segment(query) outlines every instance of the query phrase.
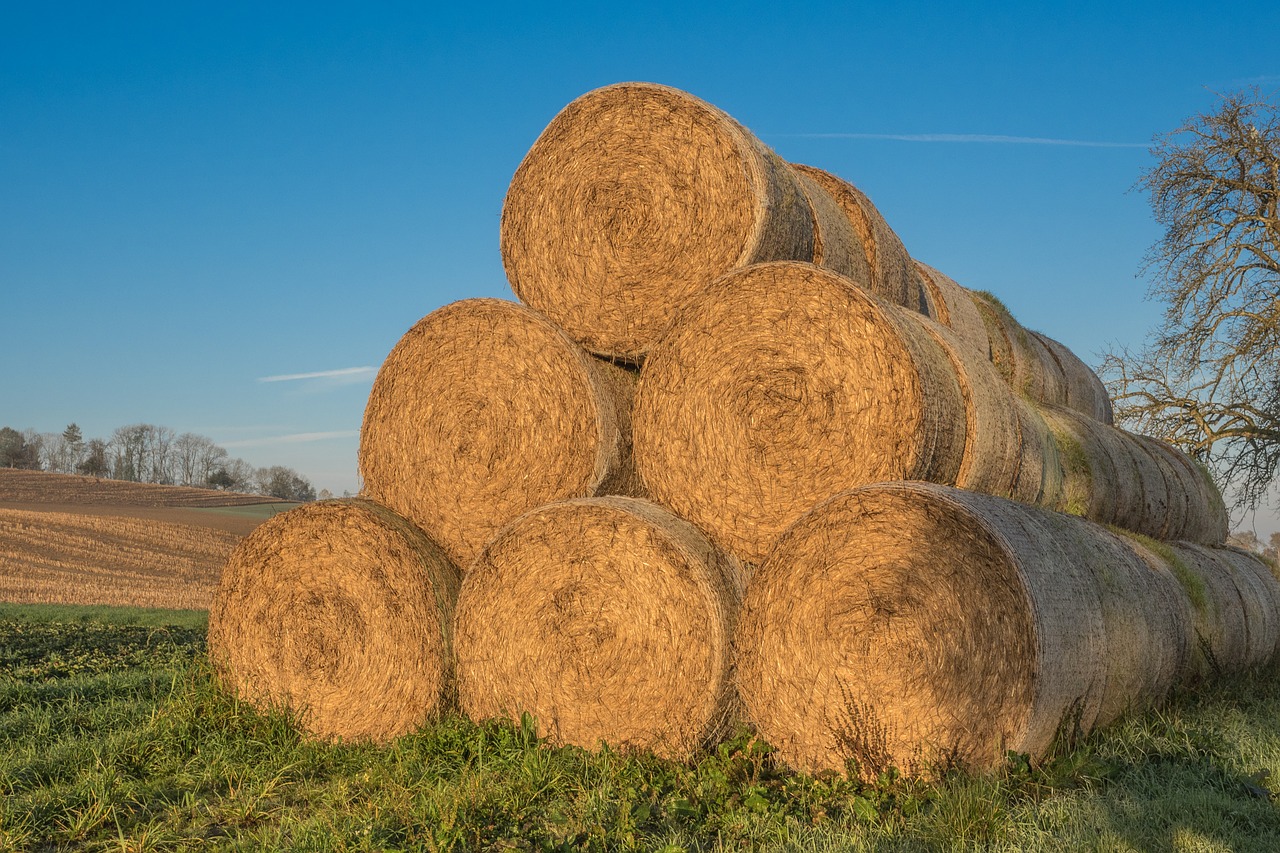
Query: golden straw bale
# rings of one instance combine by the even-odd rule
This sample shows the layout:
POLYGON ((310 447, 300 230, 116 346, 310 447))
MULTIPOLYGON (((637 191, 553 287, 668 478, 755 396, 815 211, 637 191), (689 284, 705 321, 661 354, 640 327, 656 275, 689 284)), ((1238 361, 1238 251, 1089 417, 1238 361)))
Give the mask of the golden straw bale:
POLYGON ((853 185, 830 173, 811 166, 792 164, 793 169, 826 190, 842 210, 860 240, 870 271, 869 289, 875 294, 891 303, 917 311, 921 308, 923 297, 921 291, 923 284, 902 242, 867 196, 853 185))
POLYGON ((869 286, 871 279, 870 268, 860 235, 854 231, 852 224, 842 209, 825 188, 804 171, 795 170, 795 175, 810 204, 814 219, 814 244, 813 263, 846 276, 865 286, 869 286))
POLYGON ((641 375, 634 411, 635 463, 648 494, 703 529, 721 546, 747 563, 762 560, 782 530, 819 500, 855 485, 892 479, 921 479, 954 483, 963 458, 965 437, 964 401, 954 369, 937 340, 895 306, 886 305, 844 277, 803 262, 775 262, 727 273, 692 300, 649 355, 641 375))
POLYGON ((984 358, 991 359, 991 351, 986 324, 975 302, 972 292, 932 267, 916 261, 915 265, 920 275, 932 308, 930 315, 950 329, 974 351, 982 354, 984 358))
POLYGON ((545 313, 590 351, 617 357, 639 359, 685 300, 710 280, 732 268, 774 259, 812 260, 814 250, 813 217, 807 200, 789 165, 723 111, 681 90, 649 83, 620 83, 589 92, 566 106, 540 134, 513 176, 502 208, 500 249, 510 284, 520 300, 545 313))
POLYGON ((375 379, 364 416, 358 456, 365 494, 404 515, 432 536, 459 566, 466 567, 496 531, 519 514, 549 501, 625 490, 638 484, 631 469, 628 423, 633 374, 589 355, 543 315, 517 303, 494 299, 467 299, 442 307, 415 324, 394 347, 375 379))
POLYGON ((1086 730, 1131 706, 1160 700, 1168 693, 1186 651, 1186 613, 1180 621, 1161 610, 1165 602, 1178 602, 1175 578, 1150 566, 1107 529, 1022 503, 933 484, 893 483, 867 486, 831 498, 797 521, 750 580, 735 638, 737 680, 748 718, 787 764, 804 771, 843 770, 852 758, 862 774, 874 774, 890 764, 913 774, 953 759, 984 769, 1000 765, 1008 749, 1040 756, 1064 724, 1086 730))
POLYGON ((459 582, 456 568, 421 531, 389 510, 370 501, 353 499, 308 503, 266 520, 238 545, 226 564, 209 615, 208 652, 223 681, 241 698, 260 708, 283 706, 292 710, 308 733, 320 739, 385 741, 415 729, 452 705, 453 659, 450 628, 459 582))
POLYGON ((1045 347, 1057 362, 1064 380, 1065 397, 1059 404, 1083 413, 1105 424, 1114 425, 1112 404, 1105 386, 1095 372, 1068 348, 1057 341, 1033 330, 1030 335, 1045 347))
POLYGON ((737 708, 730 678, 732 629, 741 600, 742 570, 691 525, 649 502, 631 498, 610 497, 560 502, 529 511, 500 532, 468 570, 459 599, 455 626, 460 704, 473 719, 533 714, 541 734, 555 743, 644 749, 679 760, 720 737, 737 708))

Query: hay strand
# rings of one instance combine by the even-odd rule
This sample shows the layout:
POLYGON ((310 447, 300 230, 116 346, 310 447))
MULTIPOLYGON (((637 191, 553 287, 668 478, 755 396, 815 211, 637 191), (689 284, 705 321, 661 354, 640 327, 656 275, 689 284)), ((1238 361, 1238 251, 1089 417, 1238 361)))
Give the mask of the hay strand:
POLYGON ((526 513, 498 534, 467 572, 458 603, 456 626, 460 703, 472 719, 533 714, 541 734, 555 743, 597 749, 601 744, 649 750, 679 760, 720 736, 736 705, 730 681, 732 628, 741 599, 741 570, 692 526, 645 500, 612 497, 559 502, 526 513))
POLYGON ((589 92, 566 106, 541 133, 512 177, 502 211, 500 247, 508 278, 519 299, 546 314, 588 349, 601 354, 632 359, 640 357, 665 327, 682 302, 709 281, 732 268, 774 259, 813 259, 813 217, 806 197, 787 164, 726 113, 681 90, 648 83, 620 83, 589 92))
POLYGON ((746 562, 759 562, 785 527, 820 500, 854 485, 893 479, 924 479, 954 483, 963 457, 965 436, 964 403, 953 366, 936 340, 895 306, 885 305, 847 279, 809 264, 778 262, 750 267, 724 275, 693 299, 650 354, 643 369, 634 412, 635 460, 647 493, 706 531, 716 543, 746 562))
POLYGON ((354 499, 311 502, 266 520, 241 542, 228 560, 209 615, 209 655, 223 680, 241 698, 262 709, 281 705, 292 710, 310 735, 322 739, 385 741, 413 730, 450 707, 453 684, 453 661, 450 628, 459 582, 456 569, 423 533, 387 509, 367 500, 354 499))
POLYGON ((396 510, 426 531, 459 566, 466 567, 502 525, 529 509, 554 500, 598 494, 635 485, 626 430, 633 374, 589 356, 544 316, 519 304, 495 299, 466 299, 441 308, 416 323, 393 348, 374 381, 364 416, 358 457, 366 495, 396 510))

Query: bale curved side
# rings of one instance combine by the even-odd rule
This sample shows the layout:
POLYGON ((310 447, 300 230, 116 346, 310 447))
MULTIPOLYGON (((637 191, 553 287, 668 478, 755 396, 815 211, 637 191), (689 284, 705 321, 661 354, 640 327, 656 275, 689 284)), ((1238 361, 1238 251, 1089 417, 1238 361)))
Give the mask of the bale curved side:
POLYGON ((809 264, 780 262, 753 266, 724 275, 693 299, 646 359, 634 409, 634 457, 647 494, 699 526, 721 546, 746 562, 761 561, 781 531, 818 501, 854 485, 892 479, 920 479, 953 483, 962 463, 965 435, 964 403, 954 369, 934 337, 904 318, 904 310, 884 304, 845 278, 809 264))
POLYGON ((813 181, 827 191, 843 212, 860 240, 870 272, 869 289, 879 297, 899 306, 918 311, 922 303, 921 278, 902 242, 867 196, 853 185, 833 174, 815 167, 799 164, 791 164, 793 170, 813 181))
POLYGON ((565 107, 540 134, 512 177, 501 216, 500 248, 509 281, 519 299, 548 315, 586 348, 605 355, 635 359, 642 355, 686 298, 724 271, 764 260, 813 258, 813 219, 806 197, 788 165, 725 112, 681 90, 649 83, 619 83, 584 94, 565 107))
POLYGON ((458 602, 455 626, 460 704, 473 719, 533 714, 541 733, 555 743, 597 749, 601 744, 649 750, 679 760, 720 737, 737 706, 731 683, 731 635, 742 593, 740 568, 688 523, 650 503, 633 498, 609 497, 560 502, 529 511, 498 534, 467 572, 458 602))
POLYGON ((1088 415, 1105 424, 1114 425, 1112 404, 1105 386, 1095 372, 1068 348, 1054 339, 1037 332, 1030 332, 1056 359, 1065 383, 1065 398, 1061 404, 1088 415))
POLYGON ((541 314, 516 303, 493 299, 467 299, 439 308, 413 326, 396 345, 377 374, 363 418, 358 465, 364 481, 363 494, 394 509, 426 531, 464 569, 496 531, 522 512, 553 500, 597 494, 636 483, 630 471, 626 389, 634 380, 630 373, 591 357, 541 314))
POLYGON ((1210 678, 1241 670, 1261 660, 1263 652, 1256 640, 1251 640, 1249 623, 1258 617, 1241 592, 1230 566, 1215 553, 1216 549, 1185 542, 1171 542, 1166 544, 1178 562, 1178 567, 1187 577, 1184 588, 1193 607, 1193 636, 1198 652, 1195 670, 1198 677, 1210 678))
POLYGON ((892 765, 911 773, 929 770, 935 761, 958 760, 982 768, 997 766, 1009 749, 1040 755, 1061 725, 1093 726, 1106 688, 1107 648, 1098 584, 1076 537, 1064 537, 1044 523, 1049 514, 1018 503, 930 484, 896 483, 862 487, 825 501, 791 527, 750 581, 735 639, 738 685, 748 717, 785 762, 802 771, 844 770, 851 759, 864 776, 892 765))
POLYGON ((925 317, 904 312, 903 319, 926 330, 946 352, 959 381, 964 401, 966 422, 964 453, 955 482, 958 487, 1005 497, 1015 497, 1023 459, 1021 427, 1013 396, 988 359, 968 345, 950 329, 925 317))
POLYGON ((414 730, 452 705, 453 687, 452 615, 459 584, 457 570, 422 532, 389 510, 370 501, 355 499, 312 502, 267 519, 239 544, 229 559, 209 613, 209 655, 225 685, 257 708, 288 707, 312 736, 327 739, 384 741, 414 730))
POLYGON ((871 271, 860 235, 855 232, 851 223, 841 207, 824 187, 803 171, 795 170, 795 175, 810 204, 814 220, 814 242, 813 263, 846 276, 863 286, 868 286, 871 279, 871 271))
POLYGON ((916 260, 915 265, 927 292, 936 320, 952 330, 966 345, 990 360, 991 349, 986 325, 970 291, 939 271, 916 260))

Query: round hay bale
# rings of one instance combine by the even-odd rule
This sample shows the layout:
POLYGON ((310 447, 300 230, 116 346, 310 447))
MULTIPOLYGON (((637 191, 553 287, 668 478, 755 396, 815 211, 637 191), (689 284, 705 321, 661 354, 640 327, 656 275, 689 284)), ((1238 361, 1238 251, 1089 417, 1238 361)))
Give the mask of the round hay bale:
POLYGON ((1257 622, 1259 618, 1255 607, 1248 606, 1230 564, 1217 553, 1221 550, 1186 542, 1170 542, 1165 545, 1177 559, 1176 570, 1186 576, 1183 586, 1192 607, 1194 641, 1198 652, 1195 670, 1200 677, 1210 678, 1241 670, 1261 660, 1265 654, 1260 644, 1250 636, 1250 621, 1257 622))
POLYGON ((450 628, 459 582, 456 568, 421 531, 386 508, 364 499, 311 502, 268 519, 241 541, 227 562, 209 614, 208 653, 224 683, 244 700, 261 709, 279 706, 292 710, 309 735, 322 739, 385 741, 414 730, 452 705, 453 658, 450 628))
POLYGON ((1056 361, 1064 381, 1065 398, 1060 404, 1080 412, 1110 426, 1114 424, 1112 404, 1105 386, 1095 372, 1091 369, 1067 347, 1053 339, 1036 332, 1030 332, 1049 352, 1056 361))
POLYGON ((968 346, 990 360, 991 350, 985 321, 975 303, 972 292, 932 267, 917 261, 915 266, 920 275, 930 303, 933 307, 930 315, 949 328, 968 346))
POLYGON ((1038 410, 1052 431, 1063 471, 1062 501, 1054 508, 1067 513, 1105 523, 1113 523, 1122 510, 1127 511, 1135 499, 1134 484, 1120 461, 1124 452, 1117 445, 1123 440, 1117 431, 1072 411, 1050 406, 1036 406, 1038 410))
POLYGON ((786 763, 802 771, 844 770, 851 759, 865 776, 891 765, 914 774, 951 759, 982 768, 1000 765, 1009 749, 1040 756, 1063 724, 1090 729, 1102 708, 1109 670, 1106 628, 1091 543, 1106 531, 1019 503, 932 484, 894 483, 863 487, 826 500, 792 526, 749 582, 735 641, 739 692, 748 717, 786 763))
POLYGON ((1059 508, 1065 500, 1064 465, 1051 429, 1038 409, 1020 397, 1013 396, 1013 406, 1019 427, 1019 443, 1020 451, 1018 476, 1012 495, 1015 499, 1049 508, 1059 508))
POLYGON ((1173 457, 1173 450, 1170 446, 1156 439, 1138 434, 1130 434, 1134 442, 1152 461, 1164 480, 1167 499, 1164 516, 1149 535, 1160 540, 1191 539, 1186 534, 1194 500, 1185 480, 1185 472, 1173 457))
POLYGON ((494 539, 467 572, 459 599, 455 626, 460 704, 473 719, 532 714, 540 733, 554 742, 596 749, 602 744, 647 750, 679 760, 720 737, 737 706, 730 681, 732 627, 741 601, 741 569, 688 523, 646 501, 615 497, 566 501, 538 508, 514 521, 494 539))
POLYGON ((1162 534, 1150 533, 1160 538, 1184 540, 1210 545, 1220 545, 1225 541, 1228 527, 1228 515, 1220 493, 1205 470, 1197 463, 1172 445, 1151 437, 1125 433, 1134 443, 1139 444, 1154 461, 1167 483, 1168 499, 1162 534))
POLYGON ((752 266, 723 276, 692 300, 646 359, 634 409, 634 457, 647 493, 708 533, 713 540, 745 562, 760 562, 784 528, 822 499, 855 485, 893 479, 917 479, 954 483, 963 457, 965 437, 964 403, 954 369, 938 342, 900 309, 884 304, 844 277, 805 263, 779 262, 752 266))
POLYGON ((1245 666, 1264 666, 1271 662, 1280 643, 1280 584, 1267 565, 1255 554, 1235 547, 1206 548, 1230 573, 1243 602, 1248 642, 1245 666))
POLYGON ((589 92, 566 106, 542 132, 517 169, 507 193, 501 217, 500 250, 512 289, 523 302, 545 313, 588 349, 605 355, 634 359, 641 357, 687 297, 729 269, 772 259, 813 259, 813 217, 805 196, 788 165, 726 113, 681 90, 648 83, 620 83, 589 92))
POLYGON ((860 240, 870 272, 869 289, 878 296, 894 304, 919 312, 922 303, 921 280, 902 242, 867 196, 851 184, 830 173, 811 166, 792 164, 792 168, 799 174, 805 176, 824 189, 842 210, 860 240))
POLYGON ((951 330, 925 317, 903 312, 903 318, 925 329, 947 354, 957 375, 964 400, 966 423, 964 453, 955 482, 958 487, 1005 497, 1015 497, 1023 459, 1023 445, 1018 413, 1013 396, 989 360, 964 342, 951 330))
POLYGON ((387 505, 421 527, 464 569, 502 525, 529 509, 559 499, 594 495, 635 485, 626 426, 634 375, 587 354, 544 316, 519 304, 495 299, 467 299, 442 307, 415 324, 392 349, 374 382, 364 416, 358 457, 365 495, 387 505))
POLYGON ((871 273, 867 257, 863 249, 861 237, 856 233, 843 210, 822 185, 818 183, 807 173, 796 170, 795 175, 812 209, 814 222, 814 242, 813 263, 846 276, 863 286, 869 286, 871 273))

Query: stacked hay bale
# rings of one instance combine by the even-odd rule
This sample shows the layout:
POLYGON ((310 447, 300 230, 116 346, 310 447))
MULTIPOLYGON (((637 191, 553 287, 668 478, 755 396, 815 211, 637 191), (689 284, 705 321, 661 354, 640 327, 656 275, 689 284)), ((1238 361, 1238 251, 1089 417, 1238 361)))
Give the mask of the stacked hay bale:
POLYGON ((1256 559, 1221 547, 1226 525, 1220 496, 1191 460, 1166 444, 1117 430, 1102 383, 1066 346, 1019 326, 999 303, 914 260, 866 195, 828 171, 787 163, 725 113, 677 89, 640 83, 605 87, 573 101, 541 133, 513 177, 502 215, 500 251, 518 303, 468 299, 429 313, 397 342, 375 380, 360 433, 361 501, 299 509, 253 535, 231 559, 211 620, 211 650, 230 686, 254 702, 289 705, 317 737, 390 738, 455 705, 473 717, 534 715, 548 740, 592 748, 606 742, 684 759, 745 717, 800 770, 926 766, 943 755, 990 767, 1010 749, 1040 754, 1064 722, 1086 729, 1163 698, 1174 685, 1270 660, 1280 642, 1280 585, 1256 559), (376 633, 404 656, 359 662, 342 640, 376 633), (325 722, 338 704, 362 709, 355 721, 325 722), (282 607, 312 627, 277 631, 282 607))

